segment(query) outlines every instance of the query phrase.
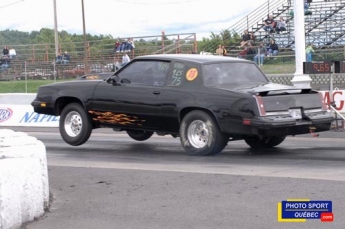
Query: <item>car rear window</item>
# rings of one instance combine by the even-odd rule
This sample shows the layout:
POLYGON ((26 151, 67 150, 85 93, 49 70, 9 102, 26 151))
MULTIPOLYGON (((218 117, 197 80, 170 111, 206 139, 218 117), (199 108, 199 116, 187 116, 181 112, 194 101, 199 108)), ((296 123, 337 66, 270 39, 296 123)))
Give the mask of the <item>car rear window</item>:
POLYGON ((203 78, 205 86, 218 87, 222 87, 222 88, 236 84, 243 84, 256 82, 261 83, 269 82, 268 81, 264 74, 260 71, 256 65, 252 63, 219 63, 215 64, 208 64, 203 66, 203 78))

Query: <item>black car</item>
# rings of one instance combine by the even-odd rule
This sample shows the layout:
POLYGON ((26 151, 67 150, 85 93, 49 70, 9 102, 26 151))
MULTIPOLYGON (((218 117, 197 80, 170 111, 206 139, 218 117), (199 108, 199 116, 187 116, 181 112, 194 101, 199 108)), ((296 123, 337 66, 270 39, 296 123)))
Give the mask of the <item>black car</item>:
POLYGON ((189 155, 213 155, 221 152, 230 140, 244 140, 251 148, 263 148, 276 146, 283 142, 286 136, 325 131, 329 130, 334 117, 322 102, 321 94, 309 88, 301 88, 271 83, 256 65, 251 61, 219 56, 177 54, 153 55, 137 57, 106 80, 78 80, 41 86, 32 105, 37 113, 60 116, 60 133, 66 143, 76 146, 81 145, 88 140, 93 129, 97 128, 108 127, 121 131, 126 131, 131 138, 140 141, 148 140, 154 132, 161 136, 169 134, 175 137, 180 137, 181 144, 189 155))

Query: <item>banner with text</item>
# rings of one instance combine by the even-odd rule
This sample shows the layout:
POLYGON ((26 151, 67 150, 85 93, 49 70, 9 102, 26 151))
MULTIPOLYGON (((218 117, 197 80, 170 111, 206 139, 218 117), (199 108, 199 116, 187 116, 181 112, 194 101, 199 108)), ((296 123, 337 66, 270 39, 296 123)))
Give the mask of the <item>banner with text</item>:
POLYGON ((345 113, 345 90, 333 90, 333 92, 331 96, 329 91, 318 91, 323 94, 322 95, 324 103, 329 105, 332 99, 335 101, 336 107, 335 107, 337 111, 338 111, 341 113, 345 113))
POLYGON ((59 116, 54 116, 42 114, 35 113, 31 105, 0 105, 0 126, 21 126, 44 127, 59 127, 59 116))

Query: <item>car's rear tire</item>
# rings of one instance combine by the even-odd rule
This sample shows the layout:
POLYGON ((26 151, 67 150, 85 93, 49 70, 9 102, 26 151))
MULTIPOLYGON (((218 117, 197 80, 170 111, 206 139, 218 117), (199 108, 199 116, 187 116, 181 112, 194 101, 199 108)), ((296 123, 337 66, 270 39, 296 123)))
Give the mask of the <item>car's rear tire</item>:
POLYGON ((256 149, 269 148, 274 147, 280 144, 285 140, 286 136, 282 136, 266 137, 262 137, 257 136, 253 137, 248 137, 244 138, 245 141, 251 148, 256 149))
POLYGON ((180 137, 181 143, 185 150, 189 155, 195 156, 199 156, 214 155, 220 153, 224 149, 227 144, 228 140, 227 136, 221 132, 216 122, 210 115, 205 112, 198 110, 189 113, 184 117, 181 123, 180 128, 180 137))
POLYGON ((59 127, 60 133, 64 141, 69 144, 75 146, 81 145, 85 143, 89 138, 91 134, 92 130, 92 124, 90 118, 86 112, 80 104, 76 103, 71 103, 66 106, 62 111, 60 116, 59 127))
POLYGON ((155 132, 150 131, 136 130, 138 131, 134 130, 128 130, 126 131, 129 136, 130 137, 135 140, 140 141, 144 141, 149 139, 154 133, 155 132))

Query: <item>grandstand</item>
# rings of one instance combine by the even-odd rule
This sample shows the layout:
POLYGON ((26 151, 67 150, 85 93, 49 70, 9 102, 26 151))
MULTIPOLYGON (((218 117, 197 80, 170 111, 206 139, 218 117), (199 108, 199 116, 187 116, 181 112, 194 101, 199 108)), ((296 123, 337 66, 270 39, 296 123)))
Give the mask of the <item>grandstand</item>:
MULTIPOLYGON (((345 0, 339 0, 326 1, 322 0, 313 0, 310 4, 309 8, 310 14, 305 16, 305 31, 306 43, 311 43, 316 49, 316 55, 314 59, 344 59, 345 29, 345 22, 343 19, 345 16, 345 0)), ((250 32, 254 32, 257 40, 266 43, 268 43, 270 39, 275 39, 281 50, 280 55, 294 56, 294 33, 293 0, 269 0, 263 4, 240 20, 228 28, 228 30, 234 33, 241 34, 246 28, 250 32), (282 16, 286 19, 287 31, 277 34, 269 34, 263 30, 263 22, 267 17, 268 14, 272 14, 276 20, 282 16)), ((227 47, 229 54, 235 56, 239 52, 236 48, 240 41, 238 41, 238 44, 234 44, 233 46, 227 47)), ((215 50, 217 47, 208 47, 209 50, 215 50)))

